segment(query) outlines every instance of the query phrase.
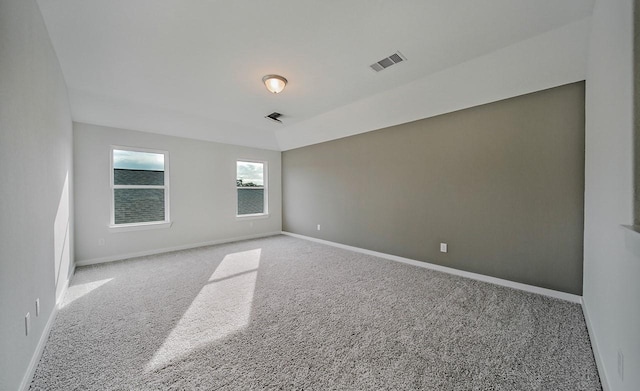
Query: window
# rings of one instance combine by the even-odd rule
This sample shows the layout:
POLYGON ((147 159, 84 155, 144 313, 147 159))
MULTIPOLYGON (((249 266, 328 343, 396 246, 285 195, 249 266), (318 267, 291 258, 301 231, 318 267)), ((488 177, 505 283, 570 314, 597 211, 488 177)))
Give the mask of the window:
POLYGON ((116 227, 142 225, 152 225, 162 223, 169 223, 169 207, 168 152, 158 151, 112 147, 111 152, 111 181, 112 197, 111 226, 116 227))
POLYGON ((266 162, 248 161, 237 161, 236 173, 237 199, 237 216, 248 216, 265 215, 268 213, 267 190, 267 179, 266 162))

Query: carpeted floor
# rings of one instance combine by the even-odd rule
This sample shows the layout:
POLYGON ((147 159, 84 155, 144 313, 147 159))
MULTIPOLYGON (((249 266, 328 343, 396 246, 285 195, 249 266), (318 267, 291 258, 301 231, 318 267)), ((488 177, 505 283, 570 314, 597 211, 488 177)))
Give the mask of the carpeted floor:
POLYGON ((248 390, 256 389, 363 390, 601 390, 582 312, 579 305, 368 256, 290 237, 275 237, 201 248, 93 266, 78 268, 55 322, 30 389, 35 390, 248 390))

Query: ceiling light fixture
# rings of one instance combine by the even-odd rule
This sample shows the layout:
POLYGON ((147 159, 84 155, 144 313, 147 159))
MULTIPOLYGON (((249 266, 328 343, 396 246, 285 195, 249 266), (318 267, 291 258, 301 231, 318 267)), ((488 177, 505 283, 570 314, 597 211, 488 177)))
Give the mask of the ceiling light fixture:
POLYGON ((269 91, 276 94, 281 92, 287 84, 287 80, 283 77, 278 75, 272 75, 267 75, 262 78, 262 80, 266 87, 269 91))

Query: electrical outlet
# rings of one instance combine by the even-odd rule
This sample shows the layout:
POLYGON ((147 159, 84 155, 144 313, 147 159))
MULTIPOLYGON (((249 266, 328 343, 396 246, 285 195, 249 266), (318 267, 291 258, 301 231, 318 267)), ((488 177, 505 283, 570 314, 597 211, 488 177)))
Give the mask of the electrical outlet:
POLYGON ((40 303, 39 298, 37 298, 35 303, 36 317, 38 317, 40 313, 40 303))
POLYGON ((98 241, 98 245, 100 246, 104 246, 105 244, 105 240, 102 238, 101 237, 98 241))
POLYGON ((440 252, 445 253, 449 252, 448 251, 448 247, 447 243, 440 243, 440 252))
POLYGON ((622 352, 620 351, 618 351, 618 374, 620 378, 620 380, 624 380, 624 356, 622 352))
POLYGON ((25 335, 28 336, 30 331, 30 314, 28 311, 25 317, 25 335))
POLYGON ((317 230, 320 231, 321 229, 321 225, 319 224, 317 224, 317 230))

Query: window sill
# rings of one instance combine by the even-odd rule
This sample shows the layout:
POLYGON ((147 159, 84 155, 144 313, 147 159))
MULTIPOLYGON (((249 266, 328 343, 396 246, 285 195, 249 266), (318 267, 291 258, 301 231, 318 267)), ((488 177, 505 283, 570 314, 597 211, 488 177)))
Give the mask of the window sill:
POLYGON ((243 220, 260 219, 264 219, 269 218, 269 214, 267 213, 261 213, 259 214, 252 214, 240 215, 236 215, 236 220, 243 220))
POLYGON ((170 228, 173 222, 151 222, 149 223, 137 223, 129 224, 109 225, 109 229, 110 233, 135 231, 157 229, 163 229, 170 228))

